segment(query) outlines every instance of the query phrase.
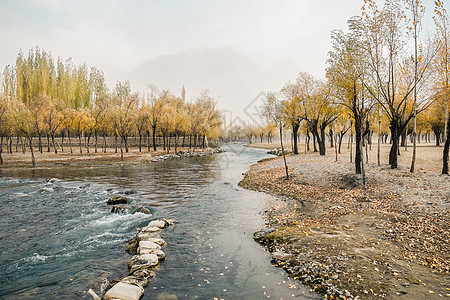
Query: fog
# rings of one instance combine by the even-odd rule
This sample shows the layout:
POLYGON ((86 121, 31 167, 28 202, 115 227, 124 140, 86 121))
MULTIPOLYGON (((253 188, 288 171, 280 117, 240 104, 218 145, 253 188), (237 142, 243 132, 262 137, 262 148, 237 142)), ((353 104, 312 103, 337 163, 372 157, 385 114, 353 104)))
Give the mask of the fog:
MULTIPOLYGON (((138 0, 130 1, 94 1, 26 0, 22 1, 4 0, 0 4, 0 68, 13 63, 20 48, 25 52, 36 46, 64 60, 71 57, 76 64, 86 63, 90 66, 96 66, 102 70, 111 89, 117 81, 130 80, 133 90, 146 93, 148 83, 171 90, 178 96, 183 85, 185 86, 187 99, 193 99, 204 89, 209 89, 228 118, 252 122, 260 104, 260 92, 279 89, 287 80, 294 80, 298 72, 308 72, 323 79, 326 66, 327 53, 331 49, 330 34, 333 29, 345 29, 348 18, 360 13, 363 0, 284 0, 280 1, 262 0, 238 1, 234 0, 210 1, 183 1, 179 0, 153 1, 138 0)), ((423 1, 428 8, 427 14, 431 16, 433 0, 423 1)))

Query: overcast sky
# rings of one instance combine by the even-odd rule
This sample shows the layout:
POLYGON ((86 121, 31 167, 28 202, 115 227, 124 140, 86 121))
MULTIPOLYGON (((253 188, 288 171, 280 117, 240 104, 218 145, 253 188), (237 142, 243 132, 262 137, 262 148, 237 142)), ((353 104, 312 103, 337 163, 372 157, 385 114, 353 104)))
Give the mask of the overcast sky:
MULTIPOLYGON (((117 80, 125 80, 127 73, 145 61, 166 54, 174 54, 191 49, 230 47, 254 60, 259 67, 268 68, 272 64, 288 56, 300 67, 299 71, 308 72, 318 77, 323 77, 326 64, 327 53, 330 49, 330 33, 332 29, 346 28, 346 21, 351 17, 360 13, 363 0, 199 0, 188 1, 182 0, 163 0, 159 1, 137 0, 80 0, 74 1, 52 0, 0 0, 0 65, 1 71, 8 64, 13 64, 20 48, 25 52, 36 46, 64 59, 71 57, 76 64, 86 63, 90 66, 96 66, 103 70, 111 88, 117 80)), ((433 27, 430 21, 433 10, 433 0, 426 0, 428 24, 426 30, 433 27)))

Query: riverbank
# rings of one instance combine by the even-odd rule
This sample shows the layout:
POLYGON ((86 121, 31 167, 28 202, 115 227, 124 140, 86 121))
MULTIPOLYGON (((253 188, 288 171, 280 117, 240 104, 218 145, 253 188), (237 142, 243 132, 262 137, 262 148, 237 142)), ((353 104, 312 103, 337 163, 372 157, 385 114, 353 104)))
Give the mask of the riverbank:
MULTIPOLYGON (((129 151, 123 153, 123 160, 121 160, 120 148, 116 153, 114 148, 107 148, 106 153, 99 150, 96 154, 92 148, 88 154, 83 148, 83 154, 78 151, 71 153, 67 150, 63 152, 59 151, 58 153, 50 152, 43 152, 35 151, 36 165, 50 165, 54 164, 63 165, 73 165, 99 163, 140 163, 153 162, 165 160, 185 157, 205 155, 220 152, 220 148, 195 149, 183 148, 179 147, 176 153, 171 149, 169 153, 161 148, 156 151, 144 149, 140 152, 138 148, 129 148, 129 151)), ((4 163, 1 167, 31 166, 31 155, 29 151, 25 153, 20 152, 6 153, 2 153, 4 163)))
MULTIPOLYGON (((286 181, 282 159, 276 157, 253 164, 239 185, 247 188, 277 195, 283 200, 282 205, 270 208, 266 211, 267 226, 276 230, 260 240, 270 251, 279 251, 291 254, 288 260, 276 260, 277 264, 294 277, 329 299, 437 299, 450 296, 450 255, 449 236, 450 177, 439 175, 442 148, 429 145, 418 146, 416 173, 409 173, 411 147, 408 152, 402 151, 399 161, 401 168, 392 171, 386 163, 389 145, 382 145, 381 157, 382 165, 377 167, 376 146, 369 152, 369 162, 366 168, 368 186, 363 187, 361 177, 355 175, 346 147, 336 161, 333 149, 327 147, 328 156, 320 156, 313 153, 287 156, 287 160, 290 170, 290 179, 286 181)), ((255 146, 270 147, 256 144, 255 146)))

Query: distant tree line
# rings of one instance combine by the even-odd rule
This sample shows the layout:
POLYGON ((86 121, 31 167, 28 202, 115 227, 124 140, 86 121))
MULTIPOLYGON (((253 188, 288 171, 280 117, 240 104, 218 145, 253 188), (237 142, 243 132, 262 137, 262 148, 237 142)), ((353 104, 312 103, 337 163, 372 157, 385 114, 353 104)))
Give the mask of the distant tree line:
MULTIPOLYGON (((50 54, 36 47, 30 50, 26 56, 20 51, 14 66, 6 66, 2 78, 2 88, 0 96, 0 163, 3 163, 2 151, 5 142, 11 142, 13 137, 25 139, 21 150, 25 151, 25 143, 31 152, 33 166, 35 162, 33 143, 37 139, 38 151, 44 152, 42 139, 47 139, 48 152, 51 144, 53 152, 64 151, 64 140, 69 143, 70 152, 74 151, 73 146, 77 145, 80 153, 84 150, 88 152, 93 139, 94 151, 106 151, 106 137, 114 137, 116 141, 116 152, 119 144, 122 160, 124 151, 128 153, 128 137, 139 136, 139 152, 145 145, 148 151, 157 149, 156 138, 162 139, 164 150, 169 151, 172 139, 175 153, 181 138, 186 145, 188 138, 190 147, 205 147, 208 139, 217 139, 220 133, 222 120, 221 114, 216 105, 216 101, 205 91, 191 101, 186 101, 184 86, 180 97, 176 96, 169 90, 159 89, 155 86, 149 86, 150 93, 142 94, 132 92, 130 82, 118 82, 112 90, 107 87, 103 73, 95 67, 89 68, 85 63, 76 67, 70 59, 63 61, 59 58, 55 61, 50 54), (59 146, 54 137, 59 137, 62 142, 59 146)), ((7 151, 11 151, 11 147, 6 147, 7 151)))

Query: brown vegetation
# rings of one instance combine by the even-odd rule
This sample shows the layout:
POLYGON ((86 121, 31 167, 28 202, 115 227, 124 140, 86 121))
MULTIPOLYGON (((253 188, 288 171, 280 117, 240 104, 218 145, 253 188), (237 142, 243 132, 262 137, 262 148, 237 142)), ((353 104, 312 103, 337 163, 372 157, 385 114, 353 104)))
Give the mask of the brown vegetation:
MULTIPOLYGON (((278 158, 269 159, 252 166, 240 183, 244 187, 274 194, 282 199, 280 206, 267 209, 267 223, 277 229, 265 238, 264 242, 271 251, 279 250, 293 254, 293 258, 286 262, 277 261, 291 276, 310 286, 316 291, 325 295, 329 299, 373 299, 377 298, 396 299, 436 299, 450 296, 449 275, 450 267, 449 226, 450 180, 448 176, 440 175, 440 161, 442 149, 428 144, 417 147, 416 173, 410 173, 408 168, 412 151, 402 152, 399 158, 400 169, 391 170, 387 164, 377 167, 376 150, 369 151, 369 163, 366 168, 368 186, 363 187, 361 177, 353 173, 348 153, 339 156, 338 162, 333 156, 322 156, 315 154, 291 155, 287 157, 291 172, 289 181, 285 179, 282 160, 278 158)), ((385 144, 382 148, 382 161, 388 162, 389 146, 385 144)))

